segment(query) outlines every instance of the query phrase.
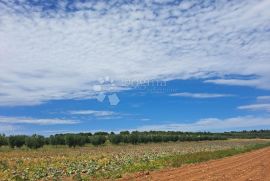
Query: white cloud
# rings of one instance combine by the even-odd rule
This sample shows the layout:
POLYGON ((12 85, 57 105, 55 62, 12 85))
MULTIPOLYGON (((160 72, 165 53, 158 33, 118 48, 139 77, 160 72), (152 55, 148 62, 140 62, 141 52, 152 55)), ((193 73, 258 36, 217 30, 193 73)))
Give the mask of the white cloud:
POLYGON ((183 10, 187 10, 191 8, 196 2, 195 1, 185 0, 186 1, 182 1, 179 6, 180 9, 183 10))
POLYGON ((270 113, 270 104, 249 104, 251 105, 247 105, 239 106, 238 109, 244 109, 256 111, 256 110, 269 111, 270 113))
POLYGON ((215 98, 226 97, 230 97, 234 95, 228 94, 223 94, 207 93, 195 93, 185 92, 181 92, 183 93, 178 93, 170 94, 170 96, 185 97, 200 98, 215 98))
POLYGON ((239 106, 238 109, 246 110, 257 111, 265 111, 270 112, 270 96, 258 96, 257 98, 257 102, 253 104, 239 106))
POLYGON ((144 121, 150 121, 152 119, 146 118, 142 118, 139 120, 144 121))
POLYGON ((257 99, 259 101, 270 101, 270 96, 258 96, 257 99))
POLYGON ((206 80, 203 82, 208 83, 221 84, 237 86, 247 86, 261 88, 266 89, 270 89, 270 80, 263 78, 265 79, 258 78, 260 79, 250 79, 246 80, 240 79, 218 79, 206 80))
POLYGON ((156 130, 177 131, 226 131, 230 130, 230 131, 238 129, 247 129, 252 128, 259 127, 263 128, 270 127, 270 117, 259 117, 249 116, 246 116, 242 117, 237 117, 229 118, 225 119, 211 118, 202 119, 198 121, 193 123, 177 124, 169 124, 151 125, 147 125, 137 128, 137 129, 141 131, 152 130, 156 130))
POLYGON ((38 119, 34 118, 18 117, 10 117, 0 116, 0 123, 7 124, 9 124, 6 126, 12 126, 12 124, 26 124, 43 125, 54 125, 63 124, 63 125, 78 124, 79 122, 79 121, 63 119, 38 119))
POLYGON ((75 115, 92 115, 97 117, 101 117, 112 116, 117 115, 119 114, 112 111, 104 111, 88 110, 77 110, 75 111, 71 111, 68 113, 75 115))
POLYGON ((0 68, 0 105, 32 105, 42 103, 50 100, 69 99, 85 99, 95 97, 96 93, 93 87, 99 79, 108 76, 115 80, 114 85, 103 91, 118 91, 124 88, 119 82, 127 80, 143 80, 205 78, 220 77, 231 74, 248 75, 255 75, 259 77, 253 80, 208 80, 208 82, 232 85, 246 85, 270 90, 270 66, 269 62, 270 36, 269 27, 270 21, 269 0, 257 1, 253 0, 241 1, 218 1, 211 4, 204 2, 195 1, 189 2, 185 1, 179 4, 171 5, 164 4, 158 5, 149 0, 147 4, 137 3, 120 4, 116 5, 112 2, 104 3, 67 3, 60 1, 57 10, 44 12, 42 5, 36 6, 23 0, 16 4, 9 1, 0 4, 0 68), (65 11, 66 6, 72 9, 76 7, 77 11, 65 11))

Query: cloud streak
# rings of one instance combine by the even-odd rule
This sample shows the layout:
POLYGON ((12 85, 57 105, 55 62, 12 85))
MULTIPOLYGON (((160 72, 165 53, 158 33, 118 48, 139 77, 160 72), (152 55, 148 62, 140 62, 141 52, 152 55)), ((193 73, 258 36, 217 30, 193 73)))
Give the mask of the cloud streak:
POLYGON ((270 96, 258 96, 257 99, 259 101, 270 101, 270 96))
POLYGON ((218 79, 206 80, 203 82, 208 83, 221 84, 235 86, 243 86, 256 87, 266 89, 270 89, 269 83, 270 83, 268 79, 264 78, 260 78, 256 79, 247 79, 249 80, 241 79, 218 79))
POLYGON ((80 122, 78 121, 73 120, 59 119, 38 119, 34 118, 18 117, 10 117, 0 116, 0 123, 9 124, 9 125, 16 124, 25 124, 42 125, 68 125, 77 124, 80 122))
POLYGON ((137 129, 141 131, 154 130, 176 131, 226 131, 230 131, 238 129, 242 130, 244 129, 248 129, 256 127, 267 128, 265 127, 270 127, 270 117, 265 117, 245 116, 241 117, 240 115, 240 117, 236 117, 224 119, 212 118, 208 118, 199 120, 193 123, 179 124, 170 124, 152 125, 148 125, 142 126, 138 128, 137 129))
POLYGON ((112 111, 104 111, 88 110, 77 110, 75 111, 70 111, 69 113, 73 115, 91 115, 97 117, 101 117, 112 116, 117 115, 119 114, 112 111))
POLYGON ((266 111, 270 112, 270 104, 249 104, 251 105, 247 105, 239 106, 238 109, 246 110, 261 111, 266 111))
POLYGON ((214 98, 229 97, 234 96, 230 94, 223 94, 207 93, 195 93, 185 92, 181 92, 183 93, 178 93, 170 94, 170 96, 180 97, 184 97, 199 98, 203 99, 206 98, 214 98))

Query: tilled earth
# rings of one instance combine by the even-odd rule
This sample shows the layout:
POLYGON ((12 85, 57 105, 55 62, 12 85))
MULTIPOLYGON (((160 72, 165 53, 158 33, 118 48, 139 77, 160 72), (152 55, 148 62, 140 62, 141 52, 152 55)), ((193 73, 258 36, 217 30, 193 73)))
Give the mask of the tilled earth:
POLYGON ((144 173, 140 173, 125 177, 119 180, 127 181, 131 180, 146 181, 144 180, 158 181, 166 181, 170 180, 183 181, 270 181, 270 147, 258 150, 225 158, 217 160, 214 160, 197 164, 192 164, 183 166, 179 168, 169 169, 144 173))

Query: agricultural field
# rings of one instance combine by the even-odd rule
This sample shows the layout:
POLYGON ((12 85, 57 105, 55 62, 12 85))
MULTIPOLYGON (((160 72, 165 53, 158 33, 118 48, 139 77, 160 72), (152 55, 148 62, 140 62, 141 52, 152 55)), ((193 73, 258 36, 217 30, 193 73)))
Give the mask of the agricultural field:
MULTIPOLYGON (((229 150, 230 154, 239 153, 246 148, 258 145, 267 145, 270 141, 265 139, 232 139, 226 140, 191 142, 179 142, 157 143, 153 143, 133 145, 129 144, 111 145, 111 144, 100 146, 87 145, 83 147, 69 148, 65 146, 46 146, 36 150, 32 150, 27 148, 13 149, 6 147, 0 147, 0 180, 75 180, 86 180, 115 179, 120 178, 129 173, 154 170, 168 167, 181 166, 180 162, 176 158, 189 158, 184 163, 190 163, 204 160, 193 160, 192 154, 196 156, 207 153, 215 153, 213 158, 219 158, 221 154, 225 153, 217 150, 229 150), (177 161, 177 164, 171 160, 177 161)), ((211 157, 206 158, 211 160, 211 157)))

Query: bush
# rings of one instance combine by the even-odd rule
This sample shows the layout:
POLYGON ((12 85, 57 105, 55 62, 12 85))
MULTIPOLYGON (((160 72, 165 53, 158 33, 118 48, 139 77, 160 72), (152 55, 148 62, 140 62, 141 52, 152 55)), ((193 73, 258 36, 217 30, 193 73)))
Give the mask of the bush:
POLYGON ((35 135, 33 135, 30 137, 26 137, 25 140, 25 145, 30 148, 32 149, 36 149, 42 147, 45 143, 45 138, 42 136, 34 134, 35 135))
POLYGON ((16 147, 20 148, 21 147, 25 144, 25 140, 26 136, 24 135, 18 135, 14 136, 9 136, 8 141, 9 146, 12 148, 16 147))
POLYGON ((82 146, 85 145, 86 141, 86 137, 84 136, 73 134, 67 134, 65 137, 65 141, 66 145, 68 145, 70 147, 82 146))
POLYGON ((8 141, 6 137, 4 136, 6 135, 0 135, 0 147, 4 145, 8 145, 8 141))
POLYGON ((131 134, 130 134, 129 138, 129 142, 133 144, 137 144, 139 141, 139 137, 137 133, 133 133, 131 134))
POLYGON ((106 141, 106 137, 101 135, 97 135, 99 136, 91 136, 90 138, 90 142, 94 145, 96 146, 104 144, 106 141))
POLYGON ((118 143, 122 142, 122 135, 111 135, 109 138, 110 142, 113 144, 120 144, 118 143))
POLYGON ((102 136, 100 135, 105 136, 110 134, 106 132, 105 132, 98 132, 94 133, 94 135, 97 135, 102 136))
POLYGON ((54 145, 65 145, 66 144, 65 139, 65 135, 59 134, 55 134, 57 135, 51 135, 49 138, 49 144, 54 145))

